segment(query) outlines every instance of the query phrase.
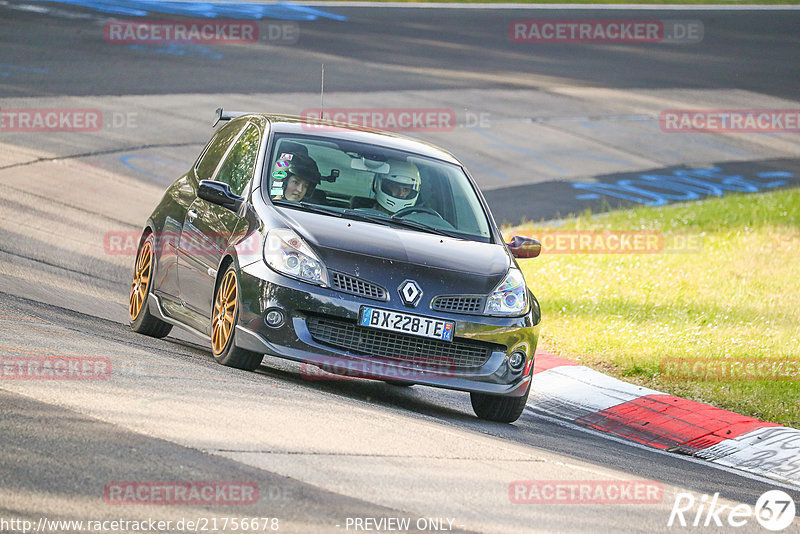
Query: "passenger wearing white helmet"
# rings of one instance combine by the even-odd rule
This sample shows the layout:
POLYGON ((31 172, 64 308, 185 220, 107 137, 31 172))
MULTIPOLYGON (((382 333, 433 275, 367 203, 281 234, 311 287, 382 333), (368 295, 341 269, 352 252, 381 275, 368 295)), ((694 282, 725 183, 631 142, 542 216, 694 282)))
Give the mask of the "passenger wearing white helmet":
POLYGON ((389 160, 390 170, 385 174, 376 174, 373 184, 373 189, 377 204, 375 208, 391 215, 403 209, 414 206, 418 199, 421 181, 419 170, 413 163, 399 160, 389 160))

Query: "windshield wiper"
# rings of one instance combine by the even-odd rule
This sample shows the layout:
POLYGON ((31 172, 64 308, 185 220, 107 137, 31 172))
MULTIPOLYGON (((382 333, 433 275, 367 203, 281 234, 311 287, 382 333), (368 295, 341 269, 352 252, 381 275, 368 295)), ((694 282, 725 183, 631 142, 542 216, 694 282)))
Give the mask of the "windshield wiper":
POLYGON ((345 217, 359 220, 367 222, 373 222, 384 225, 389 225, 390 221, 387 217, 368 213, 351 209, 345 209, 342 213, 345 217))
POLYGON ((457 239, 463 239, 463 237, 454 232, 452 232, 434 227, 420 222, 399 218, 393 216, 388 220, 397 225, 415 229, 457 239))
POLYGON ((338 217, 342 217, 342 213, 343 212, 307 202, 295 202, 282 199, 276 199, 271 202, 277 205, 291 207, 291 208, 302 209, 316 213, 335 216, 338 217))
POLYGON ((464 238, 456 233, 440 229, 419 222, 393 217, 389 217, 350 209, 342 211, 344 215, 361 220, 372 222, 385 225, 392 225, 404 227, 453 238, 460 239, 464 238))

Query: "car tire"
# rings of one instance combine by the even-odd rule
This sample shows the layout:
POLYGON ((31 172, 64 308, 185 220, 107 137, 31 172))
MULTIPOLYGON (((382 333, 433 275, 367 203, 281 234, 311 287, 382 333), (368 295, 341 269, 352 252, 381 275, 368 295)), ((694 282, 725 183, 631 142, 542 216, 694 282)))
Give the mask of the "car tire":
POLYGON ((212 343, 212 350, 215 360, 222 365, 250 371, 255 370, 261 363, 263 355, 246 350, 236 346, 234 340, 235 327, 238 321, 240 303, 238 278, 235 267, 231 264, 224 274, 215 292, 211 321, 212 343))
POLYGON ((523 396, 519 397, 500 396, 474 392, 470 393, 471 401, 474 411, 478 417, 482 419, 496 422, 511 423, 517 420, 521 415, 526 405, 530 389, 530 382, 528 388, 523 396))
POLYGON ((163 321, 150 313, 148 305, 151 291, 151 284, 155 263, 155 256, 154 237, 151 233, 141 244, 137 253, 129 298, 129 315, 131 329, 135 332, 157 338, 163 338, 171 331, 172 325, 163 321))

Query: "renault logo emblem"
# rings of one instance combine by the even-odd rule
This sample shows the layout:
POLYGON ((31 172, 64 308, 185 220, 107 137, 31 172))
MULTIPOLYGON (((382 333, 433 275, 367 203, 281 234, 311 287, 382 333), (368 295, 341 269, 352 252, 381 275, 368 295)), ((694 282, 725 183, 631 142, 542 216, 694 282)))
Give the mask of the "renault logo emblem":
POLYGON ((418 284, 412 280, 406 280, 399 286, 398 290, 403 303, 407 306, 416 306, 418 303, 423 293, 418 284))

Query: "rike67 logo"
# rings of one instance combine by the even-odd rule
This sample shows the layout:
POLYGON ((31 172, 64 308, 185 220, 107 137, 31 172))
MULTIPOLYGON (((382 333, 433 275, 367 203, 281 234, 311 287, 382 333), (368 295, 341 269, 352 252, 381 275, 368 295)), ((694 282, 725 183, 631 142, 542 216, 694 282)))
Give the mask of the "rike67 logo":
POLYGON ((711 496, 704 494, 699 499, 691 493, 685 492, 677 493, 667 524, 668 527, 689 527, 693 529, 707 527, 713 529, 717 529, 721 527, 740 527, 750 524, 752 519, 756 520, 762 527, 770 531, 781 531, 790 526, 794 520, 796 512, 795 504, 791 496, 780 490, 770 490, 760 496, 754 507, 747 504, 728 505, 719 502, 719 493, 715 493, 711 496))

